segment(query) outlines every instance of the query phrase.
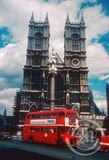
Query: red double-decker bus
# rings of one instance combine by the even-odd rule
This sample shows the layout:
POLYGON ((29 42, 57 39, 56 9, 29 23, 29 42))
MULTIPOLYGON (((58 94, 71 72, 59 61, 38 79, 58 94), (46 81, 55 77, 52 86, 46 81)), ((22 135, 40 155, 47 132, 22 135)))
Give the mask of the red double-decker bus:
POLYGON ((72 129, 75 128, 77 124, 77 115, 75 111, 66 109, 64 110, 58 110, 48 111, 30 112, 26 114, 24 125, 22 137, 24 141, 28 141, 29 143, 34 142, 46 143, 51 144, 61 144, 66 143, 66 138, 69 139, 70 142, 73 142, 73 140, 76 140, 76 137, 74 136, 69 132, 71 128, 72 129))

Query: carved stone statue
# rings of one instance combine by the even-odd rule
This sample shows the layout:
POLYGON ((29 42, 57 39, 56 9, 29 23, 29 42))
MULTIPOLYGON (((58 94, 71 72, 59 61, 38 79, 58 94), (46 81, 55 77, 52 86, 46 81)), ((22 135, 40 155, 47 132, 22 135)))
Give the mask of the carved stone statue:
POLYGON ((52 49, 52 56, 51 57, 49 69, 49 73, 56 74, 57 72, 57 67, 56 62, 57 64, 56 59, 56 54, 54 49, 52 49))

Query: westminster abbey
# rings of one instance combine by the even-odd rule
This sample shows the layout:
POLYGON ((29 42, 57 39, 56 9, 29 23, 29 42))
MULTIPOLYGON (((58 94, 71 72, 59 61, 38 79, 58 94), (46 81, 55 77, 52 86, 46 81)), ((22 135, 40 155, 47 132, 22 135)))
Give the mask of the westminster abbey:
MULTIPOLYGON (((62 109, 66 108, 71 109, 75 106, 79 110, 79 114, 84 115, 90 115, 91 109, 90 107, 93 105, 93 100, 90 90, 89 92, 88 79, 88 68, 86 65, 86 49, 85 45, 86 41, 85 32, 86 27, 83 15, 81 15, 80 21, 77 23, 70 22, 69 15, 67 15, 64 32, 64 60, 62 61, 59 54, 56 53, 57 65, 57 73, 55 77, 55 109, 62 109)), ((50 61, 49 54, 49 48, 50 30, 48 14, 46 16, 44 22, 36 22, 34 19, 33 13, 29 22, 28 43, 26 58, 26 63, 23 69, 24 73, 23 78, 23 84, 21 90, 16 93, 15 104, 15 112, 16 120, 22 123, 24 119, 25 114, 30 111, 46 110, 50 109, 50 85, 49 62, 50 61)))

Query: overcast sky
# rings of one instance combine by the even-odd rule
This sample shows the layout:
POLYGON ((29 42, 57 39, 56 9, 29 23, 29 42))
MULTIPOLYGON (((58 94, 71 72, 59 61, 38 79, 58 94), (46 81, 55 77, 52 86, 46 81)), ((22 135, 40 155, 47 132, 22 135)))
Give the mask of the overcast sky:
POLYGON ((99 108, 106 109, 106 92, 105 90, 106 86, 106 82, 109 82, 109 37, 109 1, 107 0, 0 0, 0 104, 7 106, 8 112, 12 113, 11 107, 14 103, 14 97, 17 90, 22 87, 23 75, 23 65, 25 65, 27 44, 28 26, 32 11, 34 12, 34 17, 36 21, 43 21, 47 11, 49 16, 50 28, 50 53, 53 46, 62 59, 63 58, 64 52, 64 29, 67 12, 69 13, 70 21, 73 22, 78 22, 80 19, 80 15, 83 11, 86 25, 86 37, 87 65, 89 69, 89 84, 91 89, 92 89, 95 101, 99 108))

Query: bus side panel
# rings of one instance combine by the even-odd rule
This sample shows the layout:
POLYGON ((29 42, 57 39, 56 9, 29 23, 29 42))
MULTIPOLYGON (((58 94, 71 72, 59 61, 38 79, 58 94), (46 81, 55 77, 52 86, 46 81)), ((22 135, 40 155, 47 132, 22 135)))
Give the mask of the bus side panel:
POLYGON ((47 134, 47 138, 46 142, 50 144, 57 144, 57 127, 51 127, 50 126, 49 131, 47 134))
POLYGON ((25 141, 29 141, 28 140, 30 134, 29 127, 28 126, 24 126, 23 131, 22 139, 25 141))
POLYGON ((34 141, 37 142, 41 142, 39 143, 43 142, 43 137, 42 128, 40 128, 40 131, 35 133, 34 136, 34 141))
POLYGON ((65 124, 65 118, 63 117, 59 118, 56 119, 56 124, 65 124))

